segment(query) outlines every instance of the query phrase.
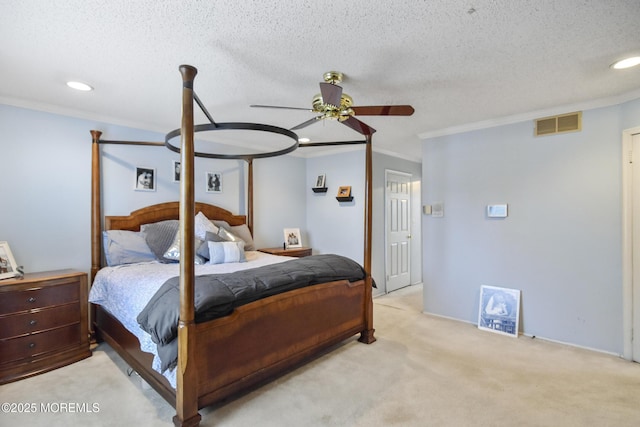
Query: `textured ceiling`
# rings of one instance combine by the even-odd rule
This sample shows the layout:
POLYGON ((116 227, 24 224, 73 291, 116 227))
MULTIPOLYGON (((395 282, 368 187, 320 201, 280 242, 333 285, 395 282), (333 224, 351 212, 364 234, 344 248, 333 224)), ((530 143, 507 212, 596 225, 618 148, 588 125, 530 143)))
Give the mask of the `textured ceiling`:
MULTIPOLYGON (((318 1, 283 0, 235 1, 84 0, 48 1, 1 0, 0 7, 0 102, 133 126, 165 133, 179 127, 181 78, 177 66, 190 63, 199 70, 194 89, 217 122, 256 122, 290 128, 314 116, 309 112, 249 108, 254 103, 308 108, 325 71, 336 70, 344 72, 343 90, 354 98, 354 105, 412 104, 416 112, 412 117, 359 117, 378 131, 373 138, 376 149, 420 159, 419 135, 432 135, 473 124, 608 99, 629 99, 640 95, 640 68, 613 72, 609 64, 629 54, 640 54, 640 38, 637 30, 640 19, 640 1, 536 0, 474 0, 386 1, 382 0, 318 1), (90 94, 71 91, 63 83, 70 79, 85 81, 96 87, 90 94)), ((358 139, 359 135, 336 121, 322 121, 297 132, 318 141, 358 139)), ((246 139, 238 143, 252 145, 259 142, 246 139)))

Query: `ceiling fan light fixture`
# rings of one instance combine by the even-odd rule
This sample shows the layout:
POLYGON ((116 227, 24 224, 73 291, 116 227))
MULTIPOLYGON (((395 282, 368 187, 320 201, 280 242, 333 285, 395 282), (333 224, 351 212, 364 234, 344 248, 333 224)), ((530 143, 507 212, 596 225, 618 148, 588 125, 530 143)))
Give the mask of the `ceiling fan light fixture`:
POLYGON ((610 67, 614 69, 624 69, 636 66, 640 64, 640 56, 636 56, 632 57, 629 57, 618 61, 612 64, 610 67))
POLYGON ((93 87, 85 83, 77 81, 69 81, 65 84, 67 84, 67 86, 73 89, 80 91, 92 91, 93 87))

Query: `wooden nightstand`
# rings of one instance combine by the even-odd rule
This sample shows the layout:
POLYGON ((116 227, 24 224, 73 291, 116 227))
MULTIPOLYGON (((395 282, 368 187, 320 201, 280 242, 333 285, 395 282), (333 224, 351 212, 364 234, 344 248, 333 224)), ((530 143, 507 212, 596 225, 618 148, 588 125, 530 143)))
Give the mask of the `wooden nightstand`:
POLYGON ((266 248, 258 249, 259 251, 276 255, 297 257, 301 257, 310 256, 312 253, 312 249, 308 247, 292 248, 283 249, 282 247, 277 247, 273 248, 266 248))
POLYGON ((11 382, 59 368, 91 356, 89 345, 88 322, 88 278, 86 273, 72 270, 60 270, 36 273, 26 273, 23 279, 9 279, 0 281, 0 384, 11 382))

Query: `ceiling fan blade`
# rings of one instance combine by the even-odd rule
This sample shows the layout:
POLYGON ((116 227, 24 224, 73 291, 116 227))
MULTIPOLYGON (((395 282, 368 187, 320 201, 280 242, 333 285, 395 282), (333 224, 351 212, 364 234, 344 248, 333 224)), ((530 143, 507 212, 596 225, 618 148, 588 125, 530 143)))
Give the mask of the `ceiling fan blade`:
POLYGON ((335 106, 340 106, 342 93, 342 87, 334 84, 321 82, 320 85, 320 90, 322 95, 322 99, 323 103, 335 106))
POLYGON ((291 107, 281 106, 261 105, 257 105, 253 104, 255 105, 250 105, 250 107, 259 108, 263 108, 282 109, 297 110, 301 110, 310 112, 314 110, 307 108, 291 107))
POLYGON ((414 108, 409 105, 383 105, 381 106, 353 106, 351 107, 355 114, 356 115, 377 115, 386 116, 390 115, 401 116, 411 116, 414 112, 414 108))
POLYGON ((321 119, 322 119, 323 116, 321 115, 315 117, 300 124, 296 126, 291 128, 290 130, 296 130, 301 129, 310 125, 321 119))
POLYGON ((342 123, 363 135, 371 135, 377 131, 354 117, 352 116, 347 119, 341 122, 342 123))

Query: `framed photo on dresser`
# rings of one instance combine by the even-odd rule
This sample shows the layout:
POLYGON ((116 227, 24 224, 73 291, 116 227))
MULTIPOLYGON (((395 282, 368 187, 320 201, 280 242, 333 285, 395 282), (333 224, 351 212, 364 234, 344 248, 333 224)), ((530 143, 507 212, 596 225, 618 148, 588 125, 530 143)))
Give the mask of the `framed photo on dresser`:
POLYGON ((12 278, 18 275, 17 265, 9 247, 8 242, 4 241, 0 241, 0 279, 12 278))

